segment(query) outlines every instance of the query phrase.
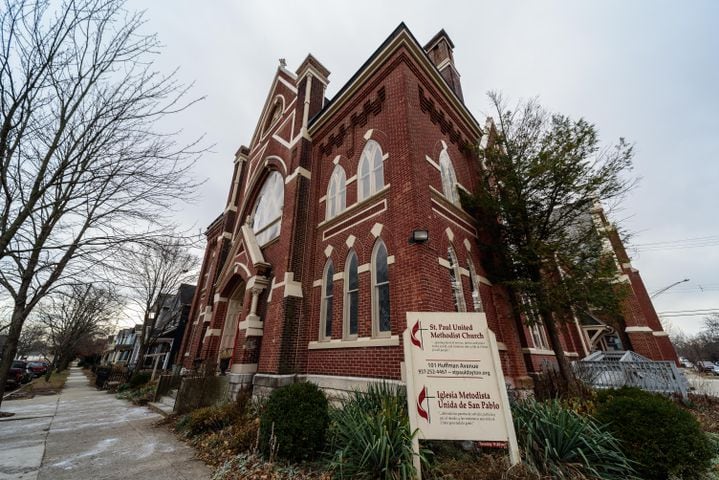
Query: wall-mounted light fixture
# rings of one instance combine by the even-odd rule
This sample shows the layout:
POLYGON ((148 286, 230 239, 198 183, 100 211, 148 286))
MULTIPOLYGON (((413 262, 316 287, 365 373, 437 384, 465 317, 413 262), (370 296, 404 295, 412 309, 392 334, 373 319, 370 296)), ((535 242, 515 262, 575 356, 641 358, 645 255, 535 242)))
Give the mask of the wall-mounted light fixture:
POLYGON ((413 230, 409 239, 409 244, 421 244, 426 243, 429 239, 429 234, 428 230, 413 230))

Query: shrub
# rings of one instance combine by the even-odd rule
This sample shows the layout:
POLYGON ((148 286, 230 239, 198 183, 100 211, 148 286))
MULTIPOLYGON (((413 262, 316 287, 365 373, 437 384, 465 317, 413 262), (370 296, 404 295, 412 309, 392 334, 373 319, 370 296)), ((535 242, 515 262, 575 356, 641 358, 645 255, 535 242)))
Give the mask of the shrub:
POLYGON ((179 419, 176 425, 177 430, 182 432, 188 437, 194 437, 207 432, 219 431, 237 421, 242 417, 243 411, 243 405, 238 404, 238 402, 230 402, 219 406, 212 406, 197 409, 179 419))
POLYGON ((151 375, 148 373, 140 372, 133 375, 128 382, 131 389, 135 389, 141 386, 146 384, 150 381, 151 375))
POLYGON ((596 412, 596 419, 606 424, 611 431, 622 441, 629 456, 639 464, 637 469, 641 476, 649 480, 658 479, 666 479, 672 476, 687 479, 700 478, 708 469, 713 453, 707 436, 702 432, 696 419, 688 412, 682 409, 665 397, 648 393, 638 389, 626 388, 602 392, 599 397, 599 405, 596 412))
POLYGON ((631 463, 624 454, 620 444, 611 433, 600 427, 589 417, 583 416, 563 407, 559 401, 538 402, 531 399, 514 404, 512 410, 519 445, 526 463, 541 474, 548 475, 554 479, 593 478, 618 480, 632 478, 634 473, 631 463))
POLYGON ((413 461, 412 440, 413 435, 410 429, 407 411, 406 395, 404 391, 390 385, 382 383, 371 385, 366 392, 353 392, 343 403, 342 408, 333 410, 332 415, 333 420, 330 432, 330 449, 333 453, 331 463, 340 478, 377 479, 409 479, 415 476, 413 461))
POLYGON ((151 401, 154 397, 157 383, 153 382, 134 389, 127 387, 120 391, 118 386, 118 392, 117 397, 121 399, 126 399, 137 405, 145 405, 151 401))
POLYGON ((275 445, 278 456, 293 461, 299 461, 313 458, 324 447, 326 431, 329 423, 328 403, 324 394, 318 387, 310 383, 302 382, 289 385, 273 391, 268 400, 261 415, 260 432, 260 446, 263 453, 271 455, 275 445))
POLYGON ((713 452, 713 457, 710 462, 709 471, 706 476, 706 480, 719 480, 719 434, 713 433, 708 433, 707 436, 709 440, 710 445, 713 452))

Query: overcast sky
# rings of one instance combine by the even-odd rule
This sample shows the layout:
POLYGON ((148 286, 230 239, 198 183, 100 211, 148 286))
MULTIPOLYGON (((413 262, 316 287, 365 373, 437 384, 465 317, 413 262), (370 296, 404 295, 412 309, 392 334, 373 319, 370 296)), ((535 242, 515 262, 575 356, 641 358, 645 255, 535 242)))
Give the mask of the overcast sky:
MULTIPOLYGON (((600 1, 590 2, 506 2, 474 1, 462 2, 308 1, 300 2, 250 1, 130 0, 129 8, 146 9, 147 31, 157 32, 165 47, 157 62, 162 71, 179 67, 179 79, 195 83, 194 94, 207 99, 168 123, 167 128, 180 128, 187 141, 204 133, 214 148, 197 165, 197 176, 209 177, 199 202, 177 214, 181 222, 198 230, 208 225, 224 208, 234 153, 241 144, 249 144, 279 60, 286 57, 289 70, 295 70, 308 53, 312 53, 331 71, 328 95, 330 99, 401 21, 405 22, 422 45, 443 27, 455 43, 455 58, 468 108, 480 119, 490 113, 486 91, 498 90, 511 100, 537 96, 546 108, 575 117, 582 116, 596 124, 606 145, 623 136, 636 145, 635 172, 642 180, 612 219, 633 234, 632 244, 642 245, 696 238, 705 240, 650 246, 630 252, 651 293, 683 279, 691 279, 655 297, 657 311, 719 309, 719 165, 719 2, 600 1)), ((692 334, 702 328, 702 315, 665 319, 665 323, 692 334)))

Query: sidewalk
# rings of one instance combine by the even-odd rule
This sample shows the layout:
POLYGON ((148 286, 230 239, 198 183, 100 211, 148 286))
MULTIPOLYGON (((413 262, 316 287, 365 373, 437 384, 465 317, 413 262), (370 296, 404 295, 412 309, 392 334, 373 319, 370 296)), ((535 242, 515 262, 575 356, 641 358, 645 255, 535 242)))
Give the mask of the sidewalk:
POLYGON ((58 480, 67 479, 80 480, 139 479, 158 480, 209 479, 211 472, 210 468, 194 458, 194 450, 178 440, 166 429, 153 426, 162 417, 143 407, 136 407, 105 392, 96 390, 88 385, 88 381, 79 368, 73 368, 64 389, 60 395, 40 396, 27 400, 6 401, 2 406, 3 411, 16 412, 15 416, 0 420, 0 480, 58 480))

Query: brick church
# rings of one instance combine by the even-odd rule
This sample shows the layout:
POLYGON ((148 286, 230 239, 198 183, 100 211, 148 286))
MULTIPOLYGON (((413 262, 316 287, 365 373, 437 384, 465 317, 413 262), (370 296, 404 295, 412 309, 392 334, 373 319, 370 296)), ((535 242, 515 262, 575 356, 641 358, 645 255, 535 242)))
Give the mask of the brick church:
MULTIPOLYGON (((248 145, 237 150, 225 208, 206 230, 207 246, 180 355, 184 368, 216 363, 234 386, 253 384, 255 389, 269 389, 305 378, 328 390, 348 390, 378 378, 401 381, 402 342, 406 311, 483 311, 498 340, 506 380, 520 389, 531 385, 530 374, 554 359, 542 324, 529 327, 513 311, 506 289, 492 284, 483 267, 483 253, 478 247, 476 221, 460 206, 459 191, 471 192, 483 173, 473 146, 485 148, 493 130, 491 119, 481 125, 464 104, 459 74, 453 61, 453 42, 442 30, 423 47, 402 23, 330 100, 325 97, 330 72, 310 54, 294 73, 281 62, 273 79, 257 126, 248 145)), ((676 360, 675 352, 661 325, 638 272, 631 265, 617 234, 610 235, 622 280, 631 286, 622 328, 611 327, 594 318, 576 318, 562 327, 565 352, 575 360, 601 349, 630 349, 651 359, 676 360)), ((594 213, 609 231, 613 229, 599 208, 594 213)))

